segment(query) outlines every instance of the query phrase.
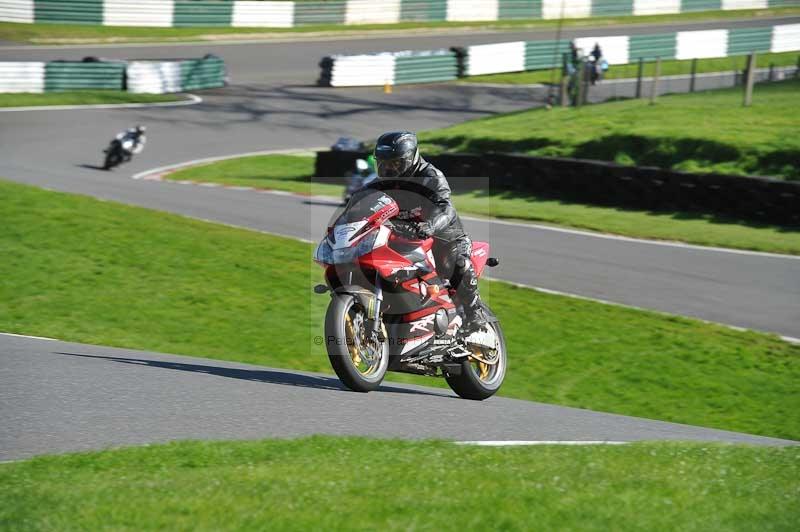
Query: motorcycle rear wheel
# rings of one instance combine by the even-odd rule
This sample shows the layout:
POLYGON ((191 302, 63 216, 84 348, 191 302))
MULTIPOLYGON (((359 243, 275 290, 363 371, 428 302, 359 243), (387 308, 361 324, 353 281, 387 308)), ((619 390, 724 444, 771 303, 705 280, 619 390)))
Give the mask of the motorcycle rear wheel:
POLYGON ((487 324, 493 328, 498 340, 498 350, 495 364, 487 364, 479 362, 485 354, 476 352, 474 356, 467 357, 461 363, 461 375, 446 376, 446 380, 451 389, 461 398, 473 400, 484 400, 495 394, 503 383, 507 368, 507 355, 505 339, 499 321, 487 324))
POLYGON ((384 341, 378 346, 373 346, 366 342, 366 310, 359 305, 351 295, 333 295, 327 311, 325 322, 325 343, 331 365, 342 383, 351 390, 364 393, 378 389, 387 372, 389 359, 388 344, 384 341))

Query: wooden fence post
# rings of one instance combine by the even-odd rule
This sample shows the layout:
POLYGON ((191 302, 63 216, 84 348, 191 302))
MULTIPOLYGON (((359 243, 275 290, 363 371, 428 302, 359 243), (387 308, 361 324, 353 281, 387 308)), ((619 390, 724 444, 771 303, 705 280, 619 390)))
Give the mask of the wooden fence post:
POLYGON ((756 66, 756 53, 752 53, 748 56, 744 98, 744 106, 747 107, 751 106, 752 102, 752 96, 756 66))
POLYGON ((652 105, 655 104, 658 94, 658 88, 659 80, 661 69, 661 59, 659 56, 656 61, 655 70, 651 90, 650 104, 652 105))

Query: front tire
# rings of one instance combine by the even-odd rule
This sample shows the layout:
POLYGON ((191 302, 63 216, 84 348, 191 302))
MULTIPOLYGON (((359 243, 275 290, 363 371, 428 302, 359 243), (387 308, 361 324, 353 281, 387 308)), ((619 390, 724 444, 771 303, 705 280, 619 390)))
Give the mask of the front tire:
POLYGON ((332 298, 327 311, 325 321, 325 339, 327 351, 331 365, 342 383, 351 390, 364 393, 378 389, 387 372, 389 359, 388 345, 385 341, 376 346, 366 340, 366 310, 361 307, 352 296, 335 294, 332 298))
POLYGON ((505 340, 499 322, 492 322, 487 325, 492 328, 496 334, 498 347, 495 359, 493 359, 483 352, 465 358, 461 363, 461 375, 446 376, 446 380, 451 389, 461 398, 473 400, 484 400, 495 394, 503 383, 507 368, 507 354, 505 340), (495 364, 484 364, 479 361, 482 360, 494 360, 495 364))

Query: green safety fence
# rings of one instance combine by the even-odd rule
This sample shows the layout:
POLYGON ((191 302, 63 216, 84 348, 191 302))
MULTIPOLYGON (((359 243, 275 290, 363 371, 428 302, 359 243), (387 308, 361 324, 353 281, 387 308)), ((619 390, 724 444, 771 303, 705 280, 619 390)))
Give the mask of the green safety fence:
POLYGON ((500 0, 498 8, 498 20, 521 19, 542 19, 542 0, 500 0))
POLYGON ((224 61, 220 58, 215 56, 209 56, 202 59, 196 60, 185 60, 181 62, 181 86, 183 90, 195 90, 222 87, 225 83, 226 73, 224 61))
POLYGON ((394 84, 424 83, 455 80, 458 76, 458 60, 455 52, 446 50, 438 51, 403 54, 395 55, 395 71, 394 84))
POLYGON ((677 37, 676 33, 668 33, 664 34, 640 35, 630 36, 629 43, 629 52, 628 56, 631 61, 640 59, 649 60, 658 58, 667 59, 671 59, 675 58, 677 50, 677 37))
POLYGON ((722 9, 722 0, 681 0, 681 12, 703 11, 710 10, 718 10, 722 9))
POLYGON ((333 24, 344 24, 346 11, 346 0, 333 0, 325 2, 295 2, 294 25, 333 24))
POLYGON ((406 22, 428 22, 445 21, 447 18, 447 0, 402 0, 401 5, 400 20, 406 22))
POLYGON ((35 0, 34 5, 34 22, 60 23, 87 24, 103 24, 104 3, 103 0, 35 0))
POLYGON ((88 89, 100 89, 123 90, 126 66, 125 62, 90 62, 52 61, 45 64, 45 92, 51 92, 88 89))
POLYGON ((591 15, 594 17, 603 16, 628 16, 633 15, 633 0, 593 0, 592 3, 591 15))
POLYGON ((219 0, 175 0, 174 4, 173 21, 173 27, 212 26, 231 26, 234 3, 231 1, 219 0))
POLYGON ((729 30, 728 37, 728 55, 735 55, 748 54, 754 52, 769 52, 771 48, 772 38, 772 28, 767 27, 765 28, 742 28, 729 30))
POLYGON ((536 70, 547 69, 561 66, 563 54, 570 52, 570 45, 569 41, 565 40, 558 42, 554 40, 548 40, 544 41, 529 41, 525 43, 525 70, 536 70))

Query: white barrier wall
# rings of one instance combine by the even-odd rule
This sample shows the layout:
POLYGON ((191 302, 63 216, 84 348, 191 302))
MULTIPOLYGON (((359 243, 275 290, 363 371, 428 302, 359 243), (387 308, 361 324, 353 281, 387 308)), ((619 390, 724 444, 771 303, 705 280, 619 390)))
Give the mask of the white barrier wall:
POLYGON ((600 45, 603 57, 607 60, 609 64, 625 64, 629 63, 629 36, 610 36, 608 37, 592 37, 578 38, 574 40, 577 47, 583 49, 585 54, 590 54, 596 43, 600 45))
POLYGON ((542 18, 547 19, 558 19, 562 17, 562 11, 565 18, 587 18, 591 16, 592 0, 570 0, 562 2, 562 0, 543 0, 542 5, 542 18))
POLYGON ((713 58, 727 56, 728 30, 721 30, 688 31, 677 33, 676 59, 713 58))
POLYGON ((289 28, 294 26, 294 2, 289 1, 283 2, 241 1, 235 1, 232 16, 232 26, 237 27, 276 27, 289 28))
POLYGON ((447 21, 475 21, 498 20, 499 16, 499 0, 447 0, 447 21))
POLYGON ((103 24, 110 26, 136 26, 159 27, 171 27, 173 20, 173 2, 165 2, 161 0, 104 0, 103 24))
POLYGON ((722 0, 722 9, 725 10, 748 9, 759 9, 768 7, 768 0, 722 0))
POLYGON ((45 86, 45 62, 0 62, 0 93, 40 93, 44 92, 45 86))
POLYGON ((134 93, 165 93, 180 92, 182 89, 181 76, 181 67, 180 62, 142 62, 134 61, 129 64, 127 72, 128 87, 128 91, 134 93))
POLYGON ((34 23, 34 0, 0 0, 0 20, 5 21, 23 23, 34 23))
POLYGON ((472 46, 468 47, 468 60, 467 75, 477 75, 510 72, 525 71, 525 65, 526 45, 524 41, 472 46))
POLYGON ((334 64, 331 79, 331 86, 364 86, 394 84, 395 74, 395 56, 389 52, 388 54, 345 56, 334 57, 334 64))
POLYGON ((633 10, 633 14, 637 16, 648 15, 673 14, 681 12, 681 0, 634 0, 633 10))
POLYGON ((790 24, 788 25, 778 25, 773 27, 773 33, 771 47, 771 52, 784 52, 800 50, 800 24, 790 24))
POLYGON ((384 0, 380 2, 376 2, 373 0, 348 0, 346 5, 345 20, 345 24, 396 23, 400 21, 401 9, 401 0, 384 0))

